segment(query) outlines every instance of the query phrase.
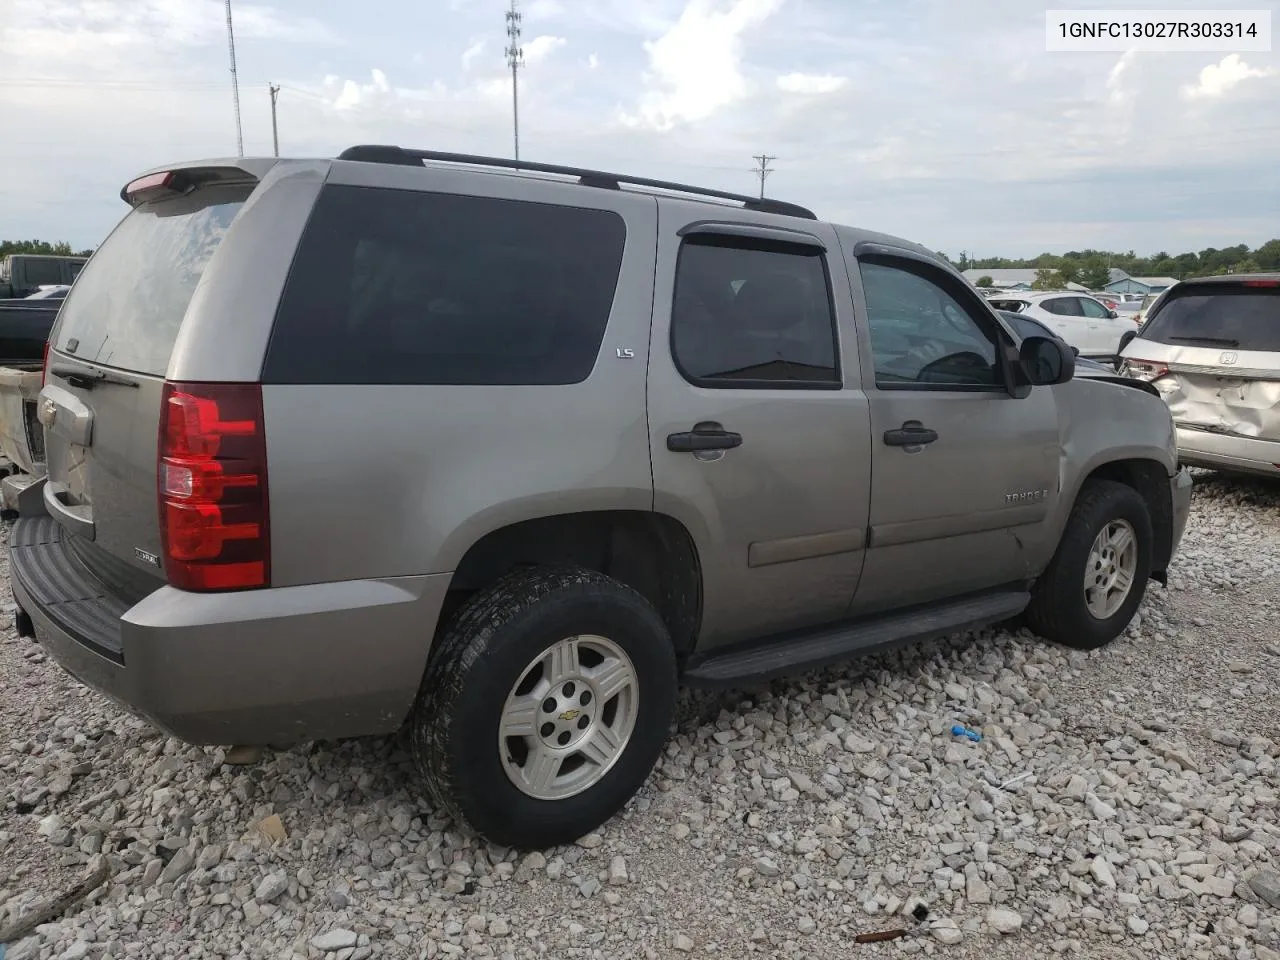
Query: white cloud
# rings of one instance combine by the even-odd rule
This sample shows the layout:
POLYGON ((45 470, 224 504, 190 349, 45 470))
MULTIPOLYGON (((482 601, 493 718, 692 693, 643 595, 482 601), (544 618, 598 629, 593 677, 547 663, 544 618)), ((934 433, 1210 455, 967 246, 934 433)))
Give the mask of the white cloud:
POLYGON ((391 87, 384 72, 376 68, 371 71, 372 82, 368 84, 358 84, 351 80, 340 81, 337 77, 329 76, 325 78, 326 86, 331 90, 337 87, 337 93, 332 105, 339 110, 348 110, 374 105, 386 99, 391 92, 391 87))
POLYGON ((785 92, 808 95, 819 95, 833 93, 845 87, 849 81, 847 77, 830 74, 817 75, 796 72, 776 77, 777 87, 785 92))
POLYGON ((532 64, 545 60, 550 57, 553 52, 567 44, 567 40, 562 37, 550 35, 540 35, 523 45, 524 56, 527 63, 532 64))
POLYGON ((1242 82, 1248 79, 1275 76, 1280 72, 1273 68, 1253 68, 1243 61, 1239 55, 1233 53, 1224 57, 1220 63, 1207 65, 1200 71, 1198 83, 1183 87, 1182 94, 1188 99, 1208 99, 1221 97, 1242 82))
POLYGON ((469 45, 462 55, 462 65, 464 70, 469 70, 473 61, 484 51, 486 44, 485 40, 481 39, 475 41, 469 45))
POLYGON ((599 59, 596 53, 591 53, 588 57, 586 63, 587 67, 593 70, 597 68, 599 64, 599 59))
POLYGON ((629 125, 665 130, 681 122, 704 120, 718 110, 743 98, 749 89, 741 68, 743 35, 767 20, 783 6, 785 0, 689 0, 677 22, 656 40, 645 42, 650 71, 646 78, 650 88, 640 99, 636 115, 624 114, 622 120, 629 125))

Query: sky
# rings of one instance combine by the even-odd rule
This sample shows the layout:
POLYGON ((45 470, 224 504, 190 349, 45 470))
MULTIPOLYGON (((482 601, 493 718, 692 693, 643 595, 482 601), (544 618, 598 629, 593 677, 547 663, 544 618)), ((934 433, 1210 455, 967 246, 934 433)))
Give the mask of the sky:
MULTIPOLYGON (((1044 5, 1005 0, 523 0, 519 149, 524 159, 614 170, 749 193, 758 190, 753 155, 774 155, 767 193, 809 206, 823 219, 896 234, 955 256, 1023 256, 1088 248, 1170 252, 1264 242, 1280 232, 1280 52, 1046 52, 1044 5)), ((36 238, 94 247, 125 212, 118 190, 132 175, 171 161, 236 155, 224 0, 0 0, 0 239, 36 238)), ((278 121, 282 156, 332 156, 355 143, 384 143, 499 156, 512 155, 512 101, 502 0, 232 0, 245 153, 271 155, 270 83, 279 84, 278 121)), ((1055 8, 1156 7, 1139 1, 1058 3, 1055 8)), ((1241 4, 1197 1, 1196 9, 1236 9, 1241 4)))

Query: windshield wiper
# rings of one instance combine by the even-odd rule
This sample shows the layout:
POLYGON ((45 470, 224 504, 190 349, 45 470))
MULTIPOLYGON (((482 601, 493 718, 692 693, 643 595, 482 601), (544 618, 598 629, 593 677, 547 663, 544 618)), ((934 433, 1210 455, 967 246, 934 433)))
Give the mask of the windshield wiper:
POLYGON ((1239 347, 1239 341, 1234 339, 1205 336, 1170 336, 1166 338, 1171 341, 1208 344, 1217 346, 1234 347, 1239 347))

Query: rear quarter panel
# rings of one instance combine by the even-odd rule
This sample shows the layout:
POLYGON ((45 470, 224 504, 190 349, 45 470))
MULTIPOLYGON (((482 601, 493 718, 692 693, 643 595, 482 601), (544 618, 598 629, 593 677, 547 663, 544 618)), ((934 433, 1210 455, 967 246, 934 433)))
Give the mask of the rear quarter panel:
POLYGON ((558 514, 610 509, 651 510, 653 502, 645 392, 656 236, 656 200, 640 195, 464 171, 434 170, 351 163, 336 165, 333 181, 366 186, 393 186, 612 210, 623 215, 627 228, 621 271, 604 339, 592 373, 580 384, 545 386, 368 385, 266 385, 263 390, 269 465, 273 584, 280 585, 451 572, 472 545, 488 533, 512 523, 558 514))

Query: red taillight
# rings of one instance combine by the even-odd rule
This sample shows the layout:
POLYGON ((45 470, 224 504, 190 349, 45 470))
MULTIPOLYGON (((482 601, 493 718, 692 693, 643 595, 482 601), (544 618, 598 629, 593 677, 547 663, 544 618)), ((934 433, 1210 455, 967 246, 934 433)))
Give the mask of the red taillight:
POLYGON ((238 383, 165 383, 159 437, 158 489, 164 565, 171 586, 196 591, 246 589, 270 585, 269 523, 265 434, 260 385, 238 383))
POLYGON ((1269 288, 1280 287, 1280 280, 1250 280, 1243 281, 1242 285, 1246 287, 1263 288, 1269 288))
POLYGON ((1143 359, 1128 357, 1123 360, 1125 372, 1130 376, 1151 382, 1169 374, 1167 365, 1143 359))
POLYGON ((46 338, 43 348, 42 363, 42 389, 47 384, 49 348, 50 349, 49 341, 46 338))

